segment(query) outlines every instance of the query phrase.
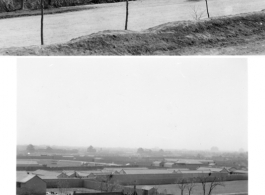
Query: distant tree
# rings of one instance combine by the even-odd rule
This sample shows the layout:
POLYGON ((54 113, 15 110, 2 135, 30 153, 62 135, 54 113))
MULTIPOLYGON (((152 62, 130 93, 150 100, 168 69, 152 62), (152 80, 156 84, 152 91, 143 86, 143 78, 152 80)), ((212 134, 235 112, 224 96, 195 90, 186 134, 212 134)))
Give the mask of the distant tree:
POLYGON ((165 150, 161 149, 160 148, 159 153, 164 153, 164 151, 165 150))
POLYGON ((93 146, 89 146, 87 149, 87 152, 93 153, 97 151, 95 150, 97 149, 93 148, 93 146))
POLYGON ((181 195, 185 194, 184 193, 184 191, 187 187, 188 183, 187 184, 187 180, 182 178, 183 179, 178 180, 177 185, 178 187, 181 191, 181 195))
POLYGON ((46 149, 47 152, 53 152, 53 149, 52 148, 48 146, 46 149))
POLYGON ((208 3, 207 0, 205 0, 206 4, 206 7, 208 18, 210 18, 208 7, 208 3))
POLYGON ((62 194, 66 194, 67 188, 69 188, 69 184, 66 180, 62 179, 59 179, 57 183, 58 191, 62 194))
POLYGON ((137 151, 137 153, 141 153, 140 154, 144 153, 144 149, 143 148, 139 148, 137 151))
POLYGON ((193 16, 192 14, 193 19, 197 21, 201 19, 204 13, 204 11, 199 11, 197 7, 195 5, 193 8, 193 16))
POLYGON ((35 147, 31 144, 28 145, 26 150, 28 151, 26 152, 33 153, 35 152, 35 147))
POLYGON ((211 147, 211 151, 214 152, 218 152, 219 151, 218 147, 214 146, 215 147, 211 147))
POLYGON ((125 30, 127 30, 128 26, 128 22, 129 8, 129 0, 126 0, 126 12, 125 25, 125 30))

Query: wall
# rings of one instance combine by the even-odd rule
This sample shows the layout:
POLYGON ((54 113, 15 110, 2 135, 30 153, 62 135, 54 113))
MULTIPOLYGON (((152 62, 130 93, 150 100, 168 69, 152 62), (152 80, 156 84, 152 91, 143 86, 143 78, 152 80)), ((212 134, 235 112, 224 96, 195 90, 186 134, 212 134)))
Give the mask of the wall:
MULTIPOLYGON (((92 180, 85 180, 84 182, 84 186, 85 188, 97 190, 102 191, 106 190, 106 184, 104 183, 92 180)), ((125 194, 130 194, 135 191, 133 187, 127 187, 117 184, 111 185, 113 184, 108 184, 109 189, 112 189, 112 191, 119 192, 123 192, 125 194)), ((136 191, 138 195, 142 195, 143 194, 143 190, 141 189, 136 189, 136 191)))
MULTIPOLYGON (((156 185, 169 184, 173 184, 177 183, 180 179, 185 178, 185 179, 197 177, 201 177, 203 175, 181 174, 155 174, 143 175, 137 174, 139 175, 114 175, 112 182, 122 184, 120 185, 115 184, 115 187, 111 190, 114 191, 120 191, 125 190, 129 192, 131 192, 132 188, 130 186, 129 188, 122 186, 121 185, 156 185)), ((90 179, 71 179, 67 178, 69 179, 43 179, 47 184, 47 188, 57 188, 58 186, 58 181, 65 181, 69 183, 69 187, 83 187, 91 189, 100 190, 106 190, 106 184, 90 179)), ((248 175, 228 175, 224 173, 212 173, 211 177, 208 178, 210 179, 216 177, 221 178, 225 178, 223 179, 227 181, 240 180, 248 180, 248 175)), ((203 176, 208 177, 207 173, 203 176)), ((142 193, 142 190, 140 190, 139 193, 142 193)))
POLYGON ((242 174, 238 175, 229 175, 226 177, 226 181, 242 180, 248 180, 248 175, 246 174, 242 174))
POLYGON ((123 185, 135 185, 133 184, 140 185, 156 185, 161 184, 159 185, 166 184, 171 184, 176 183, 176 181, 183 177, 182 174, 133 174, 129 175, 114 175, 113 180, 114 181, 118 182, 123 185))
POLYGON ((74 194, 72 195, 123 195, 123 193, 121 192, 109 192, 95 193, 82 193, 74 192, 74 194))
POLYGON ((60 185, 60 183, 65 183, 65 186, 66 184, 68 188, 80 188, 78 187, 82 188, 84 185, 84 180, 82 179, 72 179, 66 178, 68 179, 63 179, 59 178, 61 179, 43 179, 46 183, 47 184, 47 188, 58 188, 58 185, 60 185))
MULTIPOLYGON (((178 182, 181 178, 185 178, 185 179, 189 178, 204 177, 209 177, 208 173, 201 174, 203 173, 185 174, 177 173, 175 174, 134 174, 128 175, 124 174, 120 175, 114 175, 112 179, 112 182, 114 182, 118 183, 122 185, 135 185, 133 184, 140 185, 157 185, 170 184, 174 184, 178 182)), ((219 173, 211 173, 211 177, 224 178, 228 180, 228 181, 237 180, 247 180, 249 176, 245 175, 228 175, 227 173, 223 173, 217 172, 219 173)))

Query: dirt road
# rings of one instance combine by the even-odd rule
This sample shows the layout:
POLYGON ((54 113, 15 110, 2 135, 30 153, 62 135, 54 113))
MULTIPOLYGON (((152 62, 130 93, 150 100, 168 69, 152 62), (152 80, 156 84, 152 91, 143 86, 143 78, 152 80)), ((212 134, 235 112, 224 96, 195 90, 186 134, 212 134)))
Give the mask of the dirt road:
POLYGON ((197 21, 182 21, 172 22, 156 26, 140 32, 130 31, 105 31, 97 33, 91 35, 83 36, 61 44, 55 44, 43 46, 17 47, 2 49, 0 47, 0 55, 88 55, 253 55, 264 54, 265 48, 265 11, 223 17, 219 17, 209 20, 208 19, 197 21))
MULTIPOLYGON (((66 42, 74 38, 104 30, 124 30, 125 10, 125 3, 115 3, 113 4, 107 4, 97 5, 96 9, 66 13, 51 15, 46 15, 44 21, 44 38, 45 44, 49 44, 66 42)), ((139 31, 154 26, 172 21, 185 20, 192 20, 193 11, 192 10, 195 5, 198 11, 200 12, 205 10, 205 1, 169 0, 139 0, 135 2, 130 2, 129 25, 129 30, 139 31)), ((40 44, 40 16, 31 16, 29 17, 13 18, 0 20, 0 48, 28 46, 40 44)), ((255 0, 251 1, 247 0, 208 0, 209 8, 211 16, 218 16, 242 13, 255 11, 259 11, 265 8, 265 4, 264 0, 255 0)), ((206 13, 204 11, 204 18, 206 17, 206 13)))

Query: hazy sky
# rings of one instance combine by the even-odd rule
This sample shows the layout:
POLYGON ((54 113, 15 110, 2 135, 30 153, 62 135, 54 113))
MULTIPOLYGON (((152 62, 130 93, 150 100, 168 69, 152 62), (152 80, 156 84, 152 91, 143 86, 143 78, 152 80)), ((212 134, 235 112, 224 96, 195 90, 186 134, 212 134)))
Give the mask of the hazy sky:
POLYGON ((86 146, 92 145, 96 147, 141 147, 148 148, 157 147, 161 148, 207 150, 216 145, 220 150, 238 150, 242 148, 247 150, 247 63, 246 59, 224 58, 135 58, 82 58, 78 59, 68 58, 36 58, 30 59, 20 58, 18 68, 18 104, 17 123, 18 129, 17 140, 18 144, 86 146))

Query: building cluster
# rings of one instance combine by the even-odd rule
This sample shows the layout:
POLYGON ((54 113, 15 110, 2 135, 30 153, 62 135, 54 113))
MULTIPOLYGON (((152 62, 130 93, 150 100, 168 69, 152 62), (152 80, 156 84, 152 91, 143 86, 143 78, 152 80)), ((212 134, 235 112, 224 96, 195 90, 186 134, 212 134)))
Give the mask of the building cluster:
POLYGON ((189 169, 194 170, 201 166, 215 166, 215 162, 212 160, 208 160, 190 159, 172 159, 166 158, 166 159, 159 161, 154 161, 152 164, 153 167, 157 167, 172 168, 185 168, 189 169))
MULTIPOLYGON (((75 180, 93 181, 98 182, 107 181, 103 179, 114 177, 114 182, 115 180, 120 181, 121 185, 126 185, 122 182, 124 182, 128 185, 132 185, 137 180, 139 186, 139 181, 143 185, 150 185, 150 182, 161 182, 161 179, 169 181, 175 182, 177 178, 181 177, 192 178, 198 177, 202 175, 220 175, 224 176, 229 175, 237 175, 242 174, 247 175, 248 171, 238 170, 232 167, 222 167, 200 166, 196 170, 192 170, 185 168, 161 168, 149 169, 145 167, 136 167, 132 168, 126 167, 112 167, 106 168, 99 170, 79 170, 81 171, 74 170, 52 171, 43 170, 39 169, 35 171, 17 171, 17 195, 25 195, 28 193, 39 195, 44 195, 46 192, 46 188, 49 188, 49 182, 52 181, 54 182, 66 179, 69 179, 69 183, 75 180)), ((154 190, 151 187, 150 190, 154 190)))

